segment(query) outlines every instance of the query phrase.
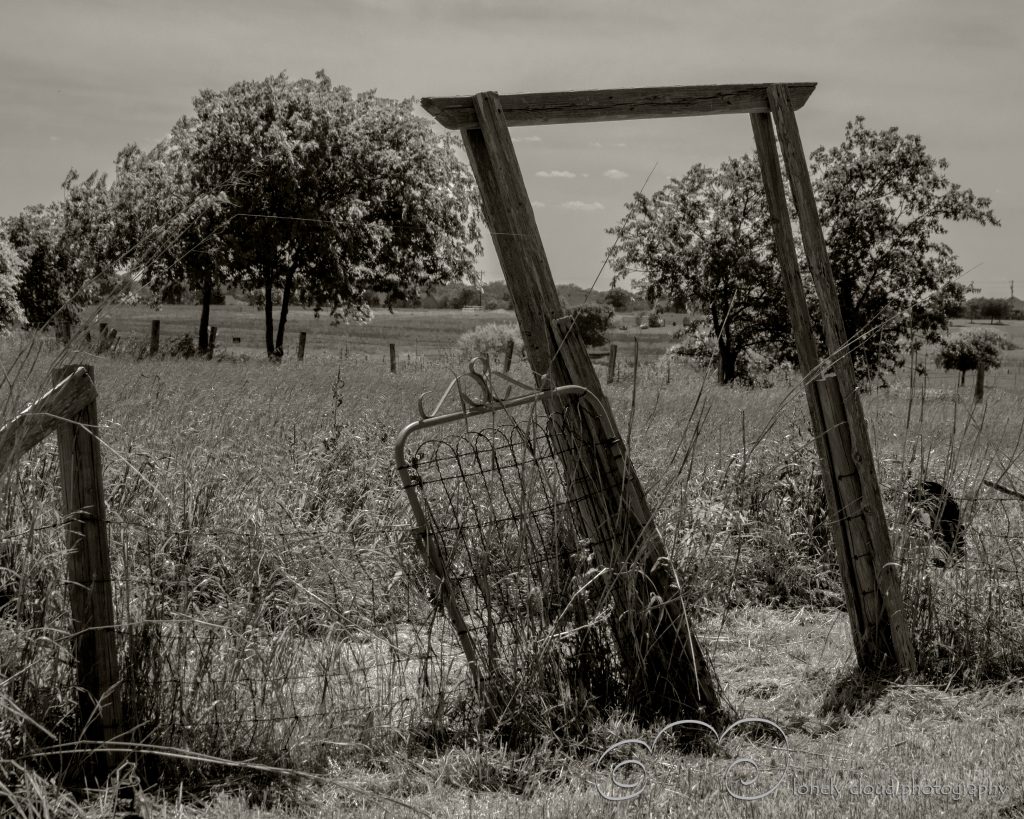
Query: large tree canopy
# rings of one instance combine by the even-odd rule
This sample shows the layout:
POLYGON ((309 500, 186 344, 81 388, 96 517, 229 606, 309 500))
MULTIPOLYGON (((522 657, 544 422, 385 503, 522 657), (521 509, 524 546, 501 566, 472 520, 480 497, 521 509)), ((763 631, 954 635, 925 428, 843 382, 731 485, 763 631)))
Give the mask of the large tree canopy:
MULTIPOLYGON (((816 149, 811 155, 812 179, 846 329, 859 375, 867 378, 902 365, 907 343, 937 342, 955 308, 961 304, 966 288, 957 280, 963 271, 952 249, 941 240, 949 221, 997 224, 990 201, 947 179, 947 161, 929 156, 919 136, 900 134, 896 127, 873 132, 860 117, 848 124, 840 146, 816 149)), ((635 285, 649 296, 663 296, 706 312, 718 341, 721 379, 726 382, 735 377, 735 356, 753 348, 773 359, 792 359, 791 343, 760 177, 754 160, 728 160, 717 173, 698 165, 651 197, 636 194, 625 219, 609 231, 618 237, 613 264, 618 275, 639 274, 635 285)), ((808 284, 809 305, 816 312, 814 289, 808 284)))
POLYGON ((674 179, 651 197, 636 192, 625 219, 609 231, 617 237, 612 263, 617 279, 639 272, 638 286, 648 300, 664 298, 706 312, 718 350, 719 378, 723 384, 735 380, 741 355, 752 349, 773 353, 777 359, 785 357, 788 346, 788 327, 784 300, 779 297, 779 275, 771 249, 771 232, 757 163, 748 156, 728 160, 715 170, 699 165, 693 166, 682 178, 674 179))
POLYGON ((264 290, 267 353, 280 355, 289 305, 297 291, 304 301, 337 313, 364 304, 364 292, 379 291, 391 299, 405 298, 424 288, 474 275, 473 261, 482 250, 478 222, 478 198, 471 173, 456 157, 451 136, 436 136, 426 121, 414 114, 411 101, 398 102, 367 93, 355 95, 320 72, 314 80, 289 81, 284 74, 258 82, 241 82, 224 91, 203 91, 195 100, 196 115, 187 151, 193 189, 225 201, 217 233, 224 246, 224 264, 242 284, 264 290), (283 292, 275 338, 272 294, 277 287, 283 292))

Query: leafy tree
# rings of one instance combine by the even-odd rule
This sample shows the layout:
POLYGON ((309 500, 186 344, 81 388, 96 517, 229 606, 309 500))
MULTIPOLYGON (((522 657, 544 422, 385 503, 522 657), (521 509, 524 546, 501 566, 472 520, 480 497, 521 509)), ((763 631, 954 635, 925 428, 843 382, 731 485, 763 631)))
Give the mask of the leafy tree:
POLYGON ((0 234, 0 334, 24 323, 26 318, 17 296, 17 291, 24 263, 15 249, 5 237, 0 234))
POLYGON ((111 190, 111 215, 118 226, 119 250, 122 256, 130 258, 141 280, 160 295, 161 301, 178 301, 183 289, 201 293, 201 310, 197 345, 201 352, 208 349, 210 308, 218 288, 229 279, 225 244, 219 235, 227 219, 227 201, 223 195, 198 188, 192 174, 191 157, 194 150, 195 121, 182 117, 166 139, 146 153, 133 143, 121 150, 116 160, 116 178, 111 190))
MULTIPOLYGON (((919 136, 901 134, 896 127, 876 131, 865 128, 863 116, 848 124, 841 145, 811 153, 812 178, 845 326, 859 376, 869 377, 901 365, 908 345, 937 342, 955 308, 962 303, 966 288, 957 281, 963 271, 953 251, 942 239, 948 222, 967 221, 997 225, 990 201, 951 181, 946 174, 948 162, 929 156, 919 136)), ((703 310, 710 320, 720 348, 720 380, 725 383, 735 378, 737 357, 746 349, 756 349, 773 361, 792 360, 792 349, 767 218, 761 180, 753 160, 729 160, 716 172, 699 165, 649 198, 637 194, 625 220, 609 231, 620 239, 613 264, 618 277, 635 270, 643 274, 640 284, 649 300, 662 297, 703 310)), ((818 310, 812 287, 808 287, 810 309, 818 310)))
POLYGON ((367 291, 383 292, 389 304, 437 284, 474 276, 473 260, 482 251, 478 223, 478 198, 472 176, 456 156, 452 136, 439 137, 413 111, 412 102, 382 99, 370 92, 355 96, 319 71, 315 80, 289 81, 284 74, 258 82, 239 82, 225 91, 203 91, 195 100, 194 151, 189 155, 194 189, 222 197, 228 203, 219 235, 225 245, 227 264, 243 285, 264 290, 267 355, 281 355, 289 305, 299 290, 314 307, 329 308, 333 316, 364 306, 367 291), (275 337, 272 292, 280 286, 282 295, 275 337))
POLYGON ((987 369, 1000 367, 1002 351, 1015 347, 1004 335, 992 330, 972 329, 955 336, 942 339, 936 360, 939 366, 947 370, 958 370, 961 374, 961 385, 968 370, 976 370, 982 367, 987 369))
POLYGON ((108 211, 108 191, 105 177, 95 172, 79 183, 77 171, 71 170, 63 181, 64 198, 59 202, 29 206, 6 222, 6 233, 25 265, 16 291, 28 323, 35 327, 42 327, 60 312, 70 319, 76 315, 78 307, 109 293, 117 284, 110 248, 112 231, 108 211))
POLYGON ((792 353, 784 298, 779 298, 780 274, 774 262, 771 230, 758 164, 748 156, 725 161, 717 170, 698 164, 651 196, 636 192, 626 217, 608 232, 618 237, 612 262, 616 282, 631 272, 641 272, 640 286, 649 300, 665 299, 673 303, 700 304, 709 318, 718 349, 719 383, 731 383, 737 376, 737 360, 746 349, 755 348, 787 359, 792 353))
POLYGON ((607 343, 606 333, 609 327, 614 311, 608 305, 598 304, 585 304, 569 310, 569 315, 573 318, 576 329, 584 343, 589 346, 597 346, 607 343))
POLYGON ((919 135, 901 134, 895 126, 878 131, 866 128, 860 115, 846 126, 843 142, 834 148, 817 148, 810 156, 814 187, 847 335, 858 340, 853 349, 859 375, 870 376, 902 365, 905 340, 917 338, 934 344, 946 328, 951 308, 962 303, 966 287, 957 280, 964 272, 953 250, 942 239, 948 222, 970 221, 998 226, 990 201, 951 181, 946 174, 948 162, 929 155, 919 135))
POLYGON ((629 291, 622 288, 614 286, 607 291, 604 297, 604 302, 615 310, 620 312, 627 309, 632 305, 633 297, 629 291))

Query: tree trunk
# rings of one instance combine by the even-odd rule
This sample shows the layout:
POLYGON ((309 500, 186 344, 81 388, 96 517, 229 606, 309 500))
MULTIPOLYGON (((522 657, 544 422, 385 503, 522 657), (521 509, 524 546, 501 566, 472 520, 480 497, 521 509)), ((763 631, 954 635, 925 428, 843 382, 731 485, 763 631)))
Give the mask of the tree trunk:
POLYGON ((965 384, 966 370, 961 370, 961 378, 960 385, 962 386, 965 384))
POLYGON ((274 328, 272 296, 273 284, 273 279, 272 274, 269 270, 264 273, 264 292, 265 332, 266 347, 268 358, 274 359, 274 328))
POLYGON ((719 354, 718 371, 719 383, 723 385, 730 383, 736 378, 736 365, 738 357, 736 351, 732 350, 721 334, 718 341, 719 354))
POLYGON ((209 344, 209 323, 210 309, 212 298, 212 272, 208 269, 204 275, 202 287, 202 305, 198 338, 198 347, 200 352, 204 353, 208 350, 209 344))
POLYGON ((279 358, 283 356, 284 335, 290 299, 293 287, 294 273, 290 269, 286 275, 283 292, 281 309, 278 323, 275 355, 279 358))

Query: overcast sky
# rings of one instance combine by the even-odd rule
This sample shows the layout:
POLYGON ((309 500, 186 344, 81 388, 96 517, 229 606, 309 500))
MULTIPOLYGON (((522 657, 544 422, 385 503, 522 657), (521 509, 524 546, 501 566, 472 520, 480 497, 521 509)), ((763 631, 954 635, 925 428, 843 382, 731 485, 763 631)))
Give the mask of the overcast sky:
MULTIPOLYGON (((68 168, 110 170, 116 151, 130 141, 149 148, 167 133, 198 91, 287 71, 291 78, 310 77, 323 67, 336 83, 393 97, 718 83, 815 81, 819 86, 798 116, 805 149, 840 142, 845 122, 862 113, 869 127, 895 126, 921 135, 932 154, 948 158, 952 179, 991 199, 1002 228, 953 227, 948 239, 985 295, 1009 295, 1009 281, 1018 277, 1016 295, 1024 296, 1020 243, 1024 228, 1024 93, 1024 4, 1010 0, 648 0, 288 0, 177 0, 159 3, 148 0, 0 0, 0 215, 11 215, 30 203, 55 199, 68 168)), ((619 220, 630 197, 652 170, 649 193, 697 162, 712 164, 754 149, 746 116, 514 129, 519 155, 556 280, 588 285, 596 278, 610 240, 604 231, 619 220)), ((489 279, 501 276, 489 247, 483 266, 489 279)), ((609 285, 607 270, 597 287, 609 285)))

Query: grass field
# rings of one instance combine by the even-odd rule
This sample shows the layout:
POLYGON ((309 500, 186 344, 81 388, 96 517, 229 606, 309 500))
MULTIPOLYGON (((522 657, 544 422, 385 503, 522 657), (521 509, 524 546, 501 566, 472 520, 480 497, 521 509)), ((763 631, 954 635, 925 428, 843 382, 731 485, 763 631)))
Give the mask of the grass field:
MULTIPOLYGON (((578 736, 539 735, 520 747, 466 727, 458 702, 438 696, 458 675, 456 662, 424 697, 418 659, 433 623, 408 546, 411 512, 395 476, 391 451, 398 428, 413 419, 418 395, 442 389, 461 363, 450 354, 458 335, 480 322, 512 320, 507 312, 383 311, 369 325, 339 325, 297 310, 289 322, 290 337, 308 331, 307 361, 271 365, 262 358, 260 313, 234 306, 213 309, 224 358, 208 361, 60 351, 50 342, 24 336, 2 342, 7 383, 0 403, 7 416, 48 385, 47 368, 58 360, 89 361, 96 369, 125 688, 126 708, 153 748, 127 780, 141 816, 287 817, 369 816, 965 816, 1022 815, 1024 624, 1024 504, 982 483, 985 478, 1023 488, 1019 467, 1022 416, 1013 363, 990 380, 987 403, 976 409, 953 377, 865 393, 864 402, 921 666, 918 677, 884 683, 857 672, 836 566, 821 535, 814 449, 800 383, 782 378, 770 389, 720 388, 682 364, 667 374, 659 355, 672 329, 616 332, 642 340, 638 381, 620 379, 608 393, 684 586, 683 592, 728 700, 740 716, 769 718, 785 731, 789 749, 766 758, 758 783, 782 781, 776 793, 755 802, 738 801, 727 790, 730 763, 751 749, 735 739, 711 755, 658 746, 644 759, 651 781, 638 800, 614 805, 599 793, 612 787, 600 755, 617 741, 657 734, 619 714, 606 715, 578 736), (940 571, 921 558, 929 540, 905 508, 907 481, 925 478, 947 484, 969 518, 969 557, 954 569, 940 571), (399 344, 400 372, 386 373, 386 343, 399 344), (676 453, 695 440, 687 462, 676 453)), ((53 442, 45 443, 2 480, 1 589, 16 601, 16 615, 0 617, 0 794, 23 816, 103 816, 128 807, 111 790, 75 804, 59 778, 36 766, 31 754, 76 736, 63 570, 65 559, 53 442)), ((126 339, 147 339, 150 318, 160 317, 165 341, 195 328, 196 308, 165 307, 158 312, 117 307, 102 316, 126 339)), ((1024 338, 1024 325, 1003 328, 1024 338)))

